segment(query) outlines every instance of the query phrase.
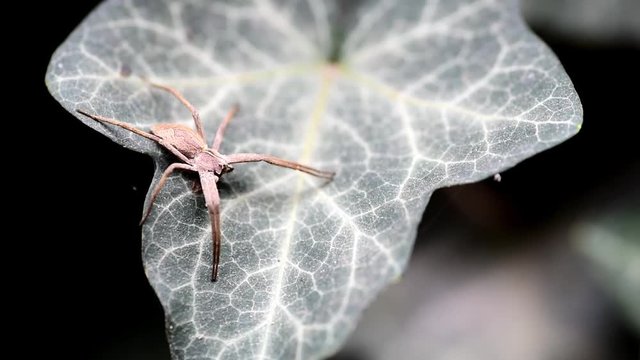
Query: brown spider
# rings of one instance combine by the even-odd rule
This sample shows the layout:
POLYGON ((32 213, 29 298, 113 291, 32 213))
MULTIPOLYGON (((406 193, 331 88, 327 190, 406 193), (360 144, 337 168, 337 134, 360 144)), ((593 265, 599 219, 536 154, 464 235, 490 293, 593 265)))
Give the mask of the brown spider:
POLYGON ((240 153, 228 155, 223 155, 218 151, 226 128, 238 109, 237 105, 231 109, 218 128, 211 148, 206 145, 205 134, 199 114, 193 105, 188 101, 176 90, 170 87, 152 83, 151 85, 168 92, 174 96, 186 107, 190 110, 196 127, 195 131, 188 127, 178 124, 160 124, 152 126, 150 133, 141 130, 129 124, 117 120, 91 114, 79 109, 75 109, 79 113, 99 122, 115 125, 157 142, 181 160, 172 164, 167 167, 153 191, 148 207, 144 211, 141 224, 145 221, 158 194, 174 170, 186 170, 198 173, 212 227, 213 246, 212 269, 212 282, 217 280, 220 252, 221 235, 220 224, 220 200, 217 188, 217 182, 222 175, 233 170, 233 164, 263 161, 274 165, 301 171, 316 176, 332 180, 335 173, 322 171, 294 162, 268 155, 253 153, 240 153))

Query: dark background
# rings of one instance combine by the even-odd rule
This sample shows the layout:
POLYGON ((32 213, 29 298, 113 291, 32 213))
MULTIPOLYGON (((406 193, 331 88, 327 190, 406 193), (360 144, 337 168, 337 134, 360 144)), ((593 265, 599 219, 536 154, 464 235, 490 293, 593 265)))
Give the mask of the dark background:
MULTIPOLYGON (((21 254, 37 254, 25 257, 38 274, 29 284, 28 300, 33 301, 35 320, 26 325, 30 332, 19 332, 20 338, 45 337, 47 354, 68 359, 168 359, 162 309, 145 277, 141 262, 139 217, 153 171, 152 160, 146 156, 121 148, 68 114, 48 93, 44 83, 44 76, 50 56, 56 48, 95 5, 97 0, 38 8, 39 18, 26 17, 24 21, 38 33, 29 48, 28 95, 28 106, 20 111, 19 120, 42 125, 32 129, 42 138, 35 146, 46 153, 45 161, 39 160, 37 172, 22 173, 41 188, 20 189, 38 197, 26 205, 30 219, 43 219, 29 225, 31 233, 43 235, 25 242, 31 247, 21 254)), ((509 252, 528 246, 526 234, 538 232, 542 228, 559 227, 585 216, 595 216, 604 209, 619 206, 639 210, 640 160, 638 146, 640 51, 628 44, 575 42, 535 29, 558 56, 572 79, 583 104, 585 116, 582 131, 572 139, 503 173, 500 184, 489 180, 476 184, 439 190, 434 195, 420 229, 417 247, 429 241, 430 235, 441 233, 452 227, 463 228, 469 235, 469 242, 457 245, 463 253, 486 252, 488 248, 509 252), (490 244, 472 239, 505 238, 504 234, 523 234, 524 243, 490 244)), ((605 347, 613 359, 638 359, 638 338, 621 314, 612 307, 605 347)))

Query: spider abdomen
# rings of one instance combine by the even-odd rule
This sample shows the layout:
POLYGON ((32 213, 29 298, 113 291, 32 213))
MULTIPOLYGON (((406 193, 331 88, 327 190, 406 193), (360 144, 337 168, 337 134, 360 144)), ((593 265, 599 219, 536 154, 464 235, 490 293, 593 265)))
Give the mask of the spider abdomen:
POLYGON ((203 139, 192 129, 186 126, 178 124, 160 124, 152 127, 151 133, 158 136, 177 149, 188 158, 193 159, 198 154, 204 151, 207 147, 207 146, 203 139))

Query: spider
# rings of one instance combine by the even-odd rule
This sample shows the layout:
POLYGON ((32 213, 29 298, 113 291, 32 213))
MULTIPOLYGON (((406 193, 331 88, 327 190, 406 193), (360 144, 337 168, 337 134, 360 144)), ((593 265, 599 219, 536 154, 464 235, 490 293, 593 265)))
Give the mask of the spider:
POLYGON ((168 150, 180 160, 169 165, 162 175, 158 183, 152 192, 150 202, 143 214, 140 224, 144 223, 149 214, 153 204, 168 178, 174 171, 179 170, 197 172, 210 218, 212 229, 213 251, 211 280, 216 282, 218 275, 218 270, 220 259, 221 236, 220 221, 220 199, 217 187, 217 183, 223 174, 233 171, 233 164, 263 161, 270 164, 300 171, 319 177, 332 180, 335 173, 321 170, 270 155, 254 153, 239 153, 227 155, 223 155, 219 151, 227 125, 238 111, 238 106, 234 105, 218 127, 212 145, 208 147, 206 141, 206 135, 198 111, 181 93, 171 87, 159 84, 149 83, 154 87, 166 91, 174 96, 190 111, 195 124, 195 130, 180 124, 159 124, 152 126, 150 132, 143 131, 129 124, 113 119, 89 113, 79 109, 75 109, 79 113, 101 123, 115 125, 156 142, 168 150))

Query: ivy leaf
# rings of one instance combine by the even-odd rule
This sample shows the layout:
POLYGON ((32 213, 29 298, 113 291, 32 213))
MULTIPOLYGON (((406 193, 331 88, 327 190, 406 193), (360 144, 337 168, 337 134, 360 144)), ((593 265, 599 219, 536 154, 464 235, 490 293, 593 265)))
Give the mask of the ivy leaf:
MULTIPOLYGON (((313 0, 175 1, 108 1, 99 6, 54 53, 45 79, 52 94, 69 112, 79 109, 128 122, 144 130, 159 122, 192 123, 189 114, 174 98, 145 84, 141 77, 177 88, 200 109, 209 138, 233 102, 241 104, 241 111, 228 128, 221 152, 263 152, 337 172, 336 178, 328 184, 304 174, 263 164, 242 165, 221 181, 223 245, 218 283, 210 282, 211 230, 202 195, 192 190, 194 179, 182 173, 172 177, 158 198, 142 230, 143 257, 147 275, 165 309, 169 341, 174 359, 311 359, 329 356, 343 344, 367 304, 391 281, 399 277, 408 260, 421 216, 434 189, 484 179, 576 134, 582 118, 580 101, 556 57, 524 26, 515 1, 317 1, 313 0)), ((152 155, 157 163, 154 185, 163 169, 175 158, 147 139, 79 117, 82 121, 124 146, 152 155)))

